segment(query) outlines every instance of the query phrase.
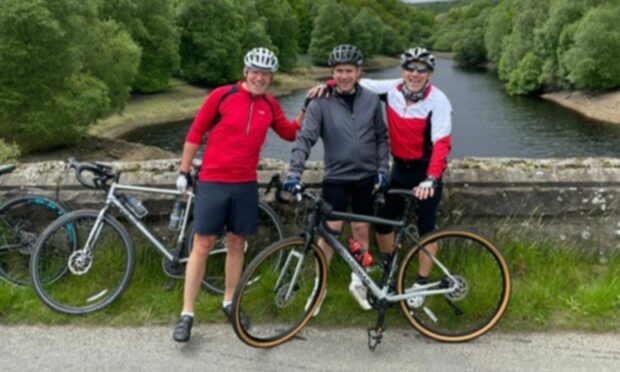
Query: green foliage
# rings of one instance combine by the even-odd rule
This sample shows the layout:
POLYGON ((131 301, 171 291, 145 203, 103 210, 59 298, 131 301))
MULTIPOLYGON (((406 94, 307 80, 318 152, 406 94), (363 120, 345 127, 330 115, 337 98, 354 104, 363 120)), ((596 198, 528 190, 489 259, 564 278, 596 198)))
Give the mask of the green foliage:
POLYGON ((46 149, 76 142, 84 133, 91 123, 113 110, 121 110, 138 67, 139 50, 126 33, 114 22, 103 22, 99 20, 95 1, 62 0, 51 2, 37 0, 7 0, 0 4, 0 132, 8 141, 17 143, 24 152, 46 149))
POLYGON ((315 2, 312 0, 287 0, 291 7, 299 28, 299 33, 298 42, 301 53, 306 53, 310 43, 313 24, 313 18, 311 14, 311 10, 315 2))
POLYGON ((510 75, 507 86, 508 93, 515 95, 523 95, 538 91, 541 87, 538 77, 541 75, 543 61, 535 53, 530 52, 520 61, 518 67, 511 72, 510 75))
POLYGON ((348 19, 351 15, 347 13, 347 8, 333 0, 327 0, 321 7, 317 16, 314 22, 314 27, 308 52, 314 63, 326 66, 329 53, 336 46, 348 42, 349 38, 349 28, 345 22, 334 22, 334 20, 348 19))
POLYGON ((289 71, 295 66, 297 59, 298 46, 297 42, 298 36, 298 26, 291 7, 285 0, 256 0, 256 7, 259 14, 267 20, 267 31, 274 45, 274 51, 278 57, 280 68, 283 71, 289 71))
POLYGON ((244 31, 240 27, 242 22, 238 9, 231 0, 185 0, 180 6, 178 17, 178 23, 181 28, 180 50, 182 75, 188 82, 215 85, 226 84, 241 77, 243 52, 241 46, 244 31))
POLYGON ((391 55, 397 54, 402 52, 405 48, 403 47, 399 37, 395 30, 389 25, 383 25, 383 40, 380 51, 382 54, 391 55))
POLYGON ((350 24, 349 43, 354 45, 361 49, 365 58, 370 58, 380 50, 383 39, 383 26, 380 18, 371 10, 367 8, 362 8, 352 20, 350 24))
POLYGON ((240 27, 244 32, 241 43, 242 51, 246 51, 256 47, 264 47, 273 50, 275 49, 267 30, 267 19, 259 14, 257 10, 255 1, 240 0, 236 0, 235 6, 240 12, 242 25, 240 27))
POLYGON ((574 45, 562 56, 562 61, 568 73, 568 80, 578 88, 589 89, 608 89, 620 86, 620 36, 618 25, 620 18, 620 5, 607 4, 591 9, 579 23, 575 30, 574 39, 574 45))
POLYGON ((179 61, 178 49, 179 45, 178 35, 174 23, 174 15, 172 6, 168 0, 108 0, 102 2, 101 15, 102 19, 111 19, 117 21, 130 34, 132 39, 141 47, 141 56, 138 74, 133 83, 133 89, 138 91, 151 93, 163 90, 169 86, 169 80, 174 69, 178 67, 179 61))
POLYGON ((512 5, 512 1, 503 1, 491 10, 485 29, 484 38, 487 59, 495 63, 498 63, 502 53, 505 39, 512 31, 512 16, 510 10, 510 6, 512 5))
POLYGON ((1 137, 0 140, 0 164, 5 163, 16 158, 20 156, 21 152, 18 145, 14 143, 9 143, 5 142, 1 137))

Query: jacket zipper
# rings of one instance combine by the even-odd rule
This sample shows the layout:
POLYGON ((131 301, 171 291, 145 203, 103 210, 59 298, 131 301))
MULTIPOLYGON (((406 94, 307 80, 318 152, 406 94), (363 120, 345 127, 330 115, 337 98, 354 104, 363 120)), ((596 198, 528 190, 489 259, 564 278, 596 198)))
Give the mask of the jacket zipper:
POLYGON ((253 113, 254 100, 252 97, 250 107, 248 119, 246 125, 246 136, 249 136, 249 132, 250 128, 251 120, 253 113))

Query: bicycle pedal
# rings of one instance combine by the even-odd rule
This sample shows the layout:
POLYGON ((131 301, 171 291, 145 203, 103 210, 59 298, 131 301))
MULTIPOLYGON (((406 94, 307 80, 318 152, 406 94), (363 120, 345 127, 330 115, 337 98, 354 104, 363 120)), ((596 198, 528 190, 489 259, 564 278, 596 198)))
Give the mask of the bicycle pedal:
POLYGON ((369 328, 368 331, 368 346, 370 351, 375 352, 376 348, 382 341, 383 334, 383 330, 379 328, 369 328))
POLYGON ((164 284, 164 289, 165 291, 169 291, 173 288, 175 281, 173 278, 168 278, 165 285, 164 284))

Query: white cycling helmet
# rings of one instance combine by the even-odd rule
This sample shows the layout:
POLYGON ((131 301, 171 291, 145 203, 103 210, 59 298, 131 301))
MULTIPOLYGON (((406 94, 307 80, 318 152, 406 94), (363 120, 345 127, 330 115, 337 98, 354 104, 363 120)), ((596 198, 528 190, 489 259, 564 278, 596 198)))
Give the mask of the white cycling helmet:
POLYGON ((273 73, 277 71, 279 66, 277 57, 273 52, 266 48, 258 47, 259 48, 254 48, 247 52, 244 58, 244 64, 246 68, 250 69, 254 69, 265 70, 273 73))
POLYGON ((420 47, 414 47, 404 52, 401 56, 401 67, 404 67, 410 63, 416 61, 426 64, 431 71, 434 71, 435 65, 435 58, 431 52, 424 48, 420 47))

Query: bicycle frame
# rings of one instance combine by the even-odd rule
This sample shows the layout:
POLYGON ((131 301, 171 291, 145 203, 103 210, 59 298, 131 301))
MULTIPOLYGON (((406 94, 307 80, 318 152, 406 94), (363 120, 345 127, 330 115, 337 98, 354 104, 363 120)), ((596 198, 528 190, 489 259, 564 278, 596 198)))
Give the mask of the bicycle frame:
MULTIPOLYGON (((108 210, 111 205, 117 208, 153 245, 160 254, 170 261, 174 260, 175 256, 161 242, 157 237, 153 235, 150 231, 138 218, 134 216, 115 194, 118 191, 127 191, 174 195, 179 196, 184 195, 176 189, 168 189, 147 187, 128 185, 113 182, 110 187, 107 195, 105 205, 100 211, 97 219, 91 231, 83 249, 90 253, 92 242, 97 240, 102 227, 103 221, 108 210)), ((183 221, 177 241, 177 246, 180 247, 184 239, 189 218, 192 203, 195 196, 192 192, 187 192, 188 198, 185 213, 184 211, 183 221)), ((188 259, 183 259, 178 262, 184 262, 188 259)))
MULTIPOLYGON (((332 211, 327 215, 316 206, 307 220, 309 221, 304 233, 306 241, 304 245, 305 253, 309 250, 311 244, 314 240, 315 230, 344 260, 354 273, 358 275, 362 281, 379 301, 396 302, 408 299, 415 296, 426 296, 453 293, 458 287, 454 283, 450 288, 436 289, 429 289, 437 286, 440 282, 432 282, 413 289, 407 289, 403 295, 389 294, 390 284, 396 272, 396 263, 403 238, 407 234, 417 245, 419 241, 411 231, 414 227, 407 222, 409 213, 405 213, 404 217, 400 220, 393 220, 372 216, 332 211), (370 277, 366 271, 340 242, 337 237, 326 225, 326 218, 351 222, 362 222, 389 225, 398 229, 394 243, 394 252, 390 262, 388 275, 382 288, 370 277)), ((456 283, 453 276, 443 264, 433 255, 427 252, 424 247, 420 247, 446 275, 456 283)), ((298 275, 299 268, 301 267, 306 256, 295 252, 290 252, 299 260, 291 282, 295 281, 298 275)), ((283 267, 281 277, 289 266, 292 256, 288 256, 283 267)), ((292 293, 292 284, 284 298, 288 298, 292 293)))

